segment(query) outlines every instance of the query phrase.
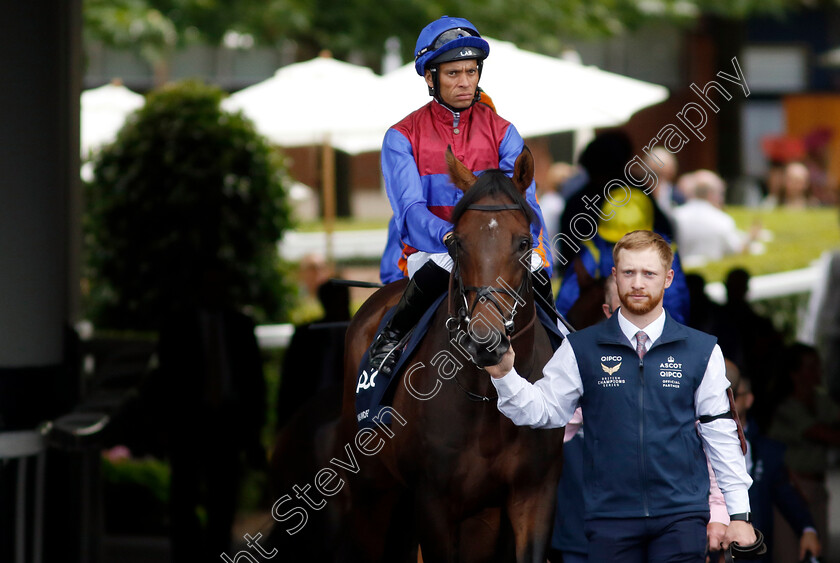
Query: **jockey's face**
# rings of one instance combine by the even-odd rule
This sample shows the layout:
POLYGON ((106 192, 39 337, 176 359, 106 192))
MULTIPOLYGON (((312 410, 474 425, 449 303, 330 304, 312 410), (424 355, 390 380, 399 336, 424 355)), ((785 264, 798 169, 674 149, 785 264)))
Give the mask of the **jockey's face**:
MULTIPOLYGON (((456 109, 465 109, 471 106, 475 94, 479 79, 478 65, 475 59, 467 59, 442 63, 438 67, 439 85, 439 95, 443 102, 456 109)), ((431 72, 427 70, 424 76, 429 87, 433 87, 431 72)))
POLYGON ((634 250, 622 249, 618 254, 614 271, 623 312, 639 316, 656 311, 656 316, 661 307, 664 291, 672 282, 674 273, 672 269, 666 269, 659 254, 655 248, 651 247, 646 249, 634 250))

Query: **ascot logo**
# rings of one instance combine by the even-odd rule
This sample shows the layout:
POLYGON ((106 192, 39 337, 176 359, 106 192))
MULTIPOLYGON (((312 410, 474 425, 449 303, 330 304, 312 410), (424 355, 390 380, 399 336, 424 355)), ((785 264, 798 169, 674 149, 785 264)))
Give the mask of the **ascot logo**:
POLYGON ((672 355, 667 358, 667 362, 662 362, 660 365, 660 369, 681 370, 682 368, 682 363, 678 363, 672 355))
POLYGON ((673 356, 669 356, 666 362, 660 363, 660 370, 659 374, 662 379, 663 387, 675 388, 680 389, 680 384, 679 380, 683 378, 682 363, 676 361, 673 356))

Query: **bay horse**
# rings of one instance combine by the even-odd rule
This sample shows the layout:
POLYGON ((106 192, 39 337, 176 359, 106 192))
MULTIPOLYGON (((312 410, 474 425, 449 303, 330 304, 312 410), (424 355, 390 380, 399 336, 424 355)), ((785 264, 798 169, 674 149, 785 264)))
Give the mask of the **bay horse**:
MULTIPOLYGON (((517 372, 532 382, 542 377, 542 368, 553 353, 548 337, 536 315, 529 263, 532 241, 529 225, 534 215, 524 195, 533 178, 534 164, 530 151, 526 147, 516 160, 512 179, 500 170, 487 171, 477 178, 448 150, 446 156, 453 184, 465 192, 452 214, 455 240, 449 296, 442 302, 423 341, 405 362, 406 373, 393 394, 392 408, 397 413, 387 432, 379 432, 381 451, 360 460, 361 471, 349 478, 350 551, 345 560, 396 562, 416 560, 418 543, 425 562, 491 562, 544 563, 552 528, 552 517, 562 458, 563 429, 539 430, 516 426, 496 409, 497 397, 489 375, 481 366, 497 364, 509 345, 515 346, 517 372)), ((378 291, 359 309, 348 330, 346 342, 345 379, 340 444, 359 443, 354 403, 359 365, 385 312, 397 302, 406 283, 401 280, 378 291)))

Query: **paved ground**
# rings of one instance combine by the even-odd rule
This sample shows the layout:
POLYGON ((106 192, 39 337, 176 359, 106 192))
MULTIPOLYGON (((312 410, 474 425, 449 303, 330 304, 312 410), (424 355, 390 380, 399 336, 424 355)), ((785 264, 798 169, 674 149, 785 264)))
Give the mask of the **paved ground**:
MULTIPOLYGON (((167 563, 171 562, 167 538, 155 537, 107 537, 103 542, 103 563, 167 563)), ((831 496, 829 511, 830 545, 829 550, 822 559, 823 563, 840 563, 840 467, 835 467, 828 474, 828 486, 831 496)), ((234 538, 241 538, 247 533, 254 537, 260 532, 265 535, 272 521, 270 514, 265 511, 246 514, 240 514, 234 528, 234 538)), ((243 544, 236 549, 246 549, 243 544)))

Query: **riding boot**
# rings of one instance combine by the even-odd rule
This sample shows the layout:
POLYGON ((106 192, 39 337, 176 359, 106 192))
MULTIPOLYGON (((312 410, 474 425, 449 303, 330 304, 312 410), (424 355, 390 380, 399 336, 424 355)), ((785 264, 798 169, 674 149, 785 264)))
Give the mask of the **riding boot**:
POLYGON ((372 369, 378 369, 380 374, 389 376, 399 357, 399 352, 396 347, 408 331, 418 322, 422 315, 442 293, 448 289, 449 273, 432 261, 427 261, 414 275, 409 282, 391 318, 373 342, 370 351, 370 365, 372 369))

